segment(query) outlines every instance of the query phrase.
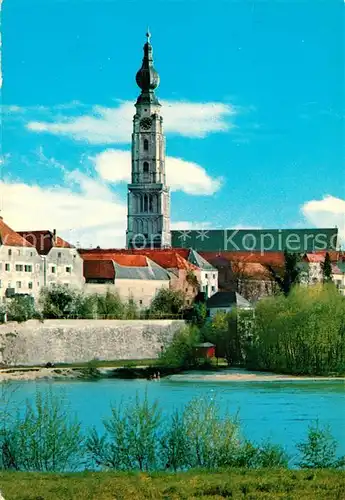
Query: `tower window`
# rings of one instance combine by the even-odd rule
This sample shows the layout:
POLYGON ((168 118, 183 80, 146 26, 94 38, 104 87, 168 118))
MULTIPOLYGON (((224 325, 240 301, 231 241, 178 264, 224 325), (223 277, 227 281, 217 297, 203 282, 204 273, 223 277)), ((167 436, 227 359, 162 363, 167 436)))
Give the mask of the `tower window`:
POLYGON ((148 151, 149 147, 149 143, 147 139, 144 139, 143 147, 145 151, 148 151))
POLYGON ((144 162, 143 165, 143 171, 144 173, 148 173, 149 171, 149 164, 148 162, 144 162))

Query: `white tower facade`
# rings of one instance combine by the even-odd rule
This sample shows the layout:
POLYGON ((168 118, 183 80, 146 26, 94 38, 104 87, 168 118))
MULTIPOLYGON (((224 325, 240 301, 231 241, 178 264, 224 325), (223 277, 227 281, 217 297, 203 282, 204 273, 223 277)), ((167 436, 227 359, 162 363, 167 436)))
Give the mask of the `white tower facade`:
POLYGON ((142 66, 136 76, 137 85, 142 89, 135 105, 136 113, 133 118, 131 182, 128 186, 128 214, 126 238, 128 248, 166 248, 171 246, 170 219, 170 191, 166 183, 165 162, 165 138, 163 132, 163 120, 160 114, 161 106, 154 92, 159 83, 159 76, 153 67, 152 50, 149 33, 147 33, 147 41, 144 46, 144 56, 142 66))

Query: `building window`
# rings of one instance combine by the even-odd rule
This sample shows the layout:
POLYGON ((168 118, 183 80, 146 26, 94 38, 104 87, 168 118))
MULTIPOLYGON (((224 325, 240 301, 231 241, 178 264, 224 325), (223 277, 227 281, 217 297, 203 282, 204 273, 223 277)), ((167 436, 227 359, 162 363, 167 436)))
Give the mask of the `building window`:
POLYGON ((213 274, 213 279, 216 279, 216 274, 213 274))
POLYGON ((56 268, 57 267, 53 266, 51 268, 51 273, 55 273, 56 272, 56 268))
POLYGON ((37 287, 41 286, 40 285, 39 281, 38 283, 37 281, 37 287))
POLYGON ((20 254, 20 250, 18 248, 17 253, 18 257, 20 254))
POLYGON ((32 257, 33 256, 33 252, 30 252, 30 256, 32 257))
POLYGON ((206 280, 208 278, 208 274, 206 272, 205 276, 206 280))
POLYGON ((31 282, 28 283, 28 288, 31 289, 33 288, 33 283, 31 282))
POLYGON ((149 171, 149 164, 148 162, 144 162, 143 165, 143 171, 144 173, 148 173, 149 171))
POLYGON ((23 265, 19 264, 16 264, 15 268, 16 270, 16 272, 22 272, 23 270, 23 265))
POLYGON ((32 265, 25 265, 24 270, 25 268, 25 272, 32 272, 32 265))
POLYGON ((66 273, 71 273, 71 267, 70 266, 66 266, 66 273))
POLYGON ((188 288, 189 287, 185 288, 185 292, 188 292, 188 288))
POLYGON ((60 260, 61 256, 61 252, 58 252, 58 257, 60 260))
POLYGON ((5 265, 5 271, 10 271, 10 265, 11 264, 7 263, 5 265))
POLYGON ((215 286, 212 286, 211 288, 212 292, 215 292, 215 286))
POLYGON ((144 150, 147 151, 148 151, 149 147, 149 143, 147 139, 144 139, 144 150))
POLYGON ((8 255, 11 256, 12 254, 12 249, 9 249, 8 251, 8 255))
POLYGON ((8 282, 8 288, 11 288, 11 282, 8 282))
POLYGON ((17 281, 16 283, 16 287, 19 289, 20 289, 22 284, 21 281, 17 281))
POLYGON ((141 300, 139 300, 139 305, 142 305, 143 303, 143 301, 141 300))

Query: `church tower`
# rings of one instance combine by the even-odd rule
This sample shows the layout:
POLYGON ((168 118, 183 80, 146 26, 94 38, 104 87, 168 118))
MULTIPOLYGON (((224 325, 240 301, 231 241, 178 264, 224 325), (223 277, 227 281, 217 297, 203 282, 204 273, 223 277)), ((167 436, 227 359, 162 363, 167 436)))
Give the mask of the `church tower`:
POLYGON ((144 46, 144 55, 141 68, 136 75, 136 81, 141 91, 135 105, 136 111, 133 120, 132 147, 132 159, 131 182, 128 186, 128 210, 126 239, 128 248, 163 248, 171 246, 170 222, 170 192, 166 183, 165 164, 165 139, 162 126, 163 120, 160 114, 161 106, 154 92, 159 84, 159 76, 153 66, 152 48, 149 31, 146 35, 147 40, 144 46))

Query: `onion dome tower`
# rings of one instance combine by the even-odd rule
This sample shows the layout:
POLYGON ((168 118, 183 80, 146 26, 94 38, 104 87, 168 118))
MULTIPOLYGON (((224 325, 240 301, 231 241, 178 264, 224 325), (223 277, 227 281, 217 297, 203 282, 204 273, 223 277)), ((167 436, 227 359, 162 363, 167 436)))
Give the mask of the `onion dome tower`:
POLYGON ((163 132, 163 119, 160 113, 161 106, 155 94, 155 90, 158 86, 160 81, 159 76, 153 65, 153 52, 150 40, 151 36, 148 30, 146 34, 147 40, 144 46, 144 55, 141 67, 136 75, 136 82, 141 90, 135 105, 136 111, 133 120, 132 147, 132 161, 131 182, 128 186, 128 210, 126 240, 127 248, 165 248, 171 246, 170 222, 170 191, 166 183, 165 164, 165 138, 163 132))

